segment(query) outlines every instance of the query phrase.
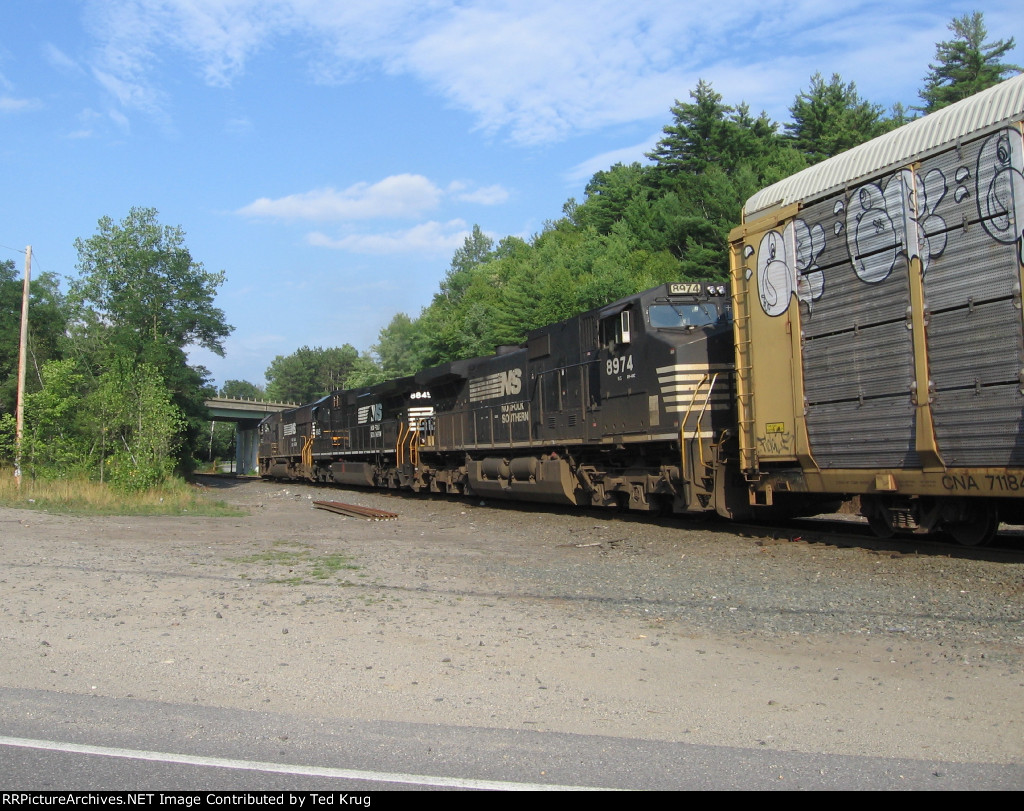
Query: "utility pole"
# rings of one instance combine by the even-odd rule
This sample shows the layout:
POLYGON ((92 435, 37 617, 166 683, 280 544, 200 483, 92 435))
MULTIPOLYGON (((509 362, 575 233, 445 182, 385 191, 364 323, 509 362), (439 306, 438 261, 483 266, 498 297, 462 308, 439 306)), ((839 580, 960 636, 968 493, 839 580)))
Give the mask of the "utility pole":
POLYGON ((22 481, 21 460, 21 453, 24 423, 24 404, 26 373, 29 302, 32 247, 27 245, 26 251, 21 318, 16 418, 15 475, 19 489, 22 481))

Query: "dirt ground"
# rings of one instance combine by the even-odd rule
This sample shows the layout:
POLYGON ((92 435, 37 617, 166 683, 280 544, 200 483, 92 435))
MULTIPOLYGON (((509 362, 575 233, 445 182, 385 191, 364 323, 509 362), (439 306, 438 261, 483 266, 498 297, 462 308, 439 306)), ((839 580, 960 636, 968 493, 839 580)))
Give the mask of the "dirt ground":
POLYGON ((356 718, 586 733, 731 746, 973 762, 1020 763, 1024 752, 1024 556, 960 556, 949 550, 834 545, 826 537, 739 533, 727 525, 517 507, 235 480, 214 482, 213 494, 248 511, 240 518, 92 518, 0 509, 2 686, 257 710, 272 709, 316 718, 356 718), (313 509, 313 497, 393 509, 400 518, 376 523, 313 509))

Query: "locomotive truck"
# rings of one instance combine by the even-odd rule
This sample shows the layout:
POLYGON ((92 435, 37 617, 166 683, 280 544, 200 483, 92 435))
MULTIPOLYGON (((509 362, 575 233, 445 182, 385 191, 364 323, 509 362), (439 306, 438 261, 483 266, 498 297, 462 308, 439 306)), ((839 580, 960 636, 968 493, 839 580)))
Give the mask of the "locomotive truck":
POLYGON ((456 361, 375 386, 334 392, 314 403, 267 417, 260 429, 260 469, 263 476, 691 514, 712 511, 729 518, 818 512, 827 503, 856 494, 875 533, 945 530, 965 545, 988 543, 1002 520, 1021 521, 1024 492, 1024 315, 1024 76, 1019 76, 758 191, 744 206, 742 223, 730 234, 730 284, 690 281, 666 284, 529 333, 526 342, 488 357, 456 361))

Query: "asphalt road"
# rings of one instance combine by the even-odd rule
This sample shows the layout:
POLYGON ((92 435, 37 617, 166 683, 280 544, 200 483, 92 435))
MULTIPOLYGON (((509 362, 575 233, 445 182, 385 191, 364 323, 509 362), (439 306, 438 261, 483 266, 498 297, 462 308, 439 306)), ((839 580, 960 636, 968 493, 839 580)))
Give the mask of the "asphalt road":
POLYGON ((0 782, 4 791, 63 790, 192 791, 233 790, 296 790, 358 793, 385 790, 532 790, 543 789, 708 790, 1024 790, 1024 767, 781 752, 613 737, 391 722, 341 721, 319 722, 297 716, 23 689, 4 689, 0 693, 0 782))

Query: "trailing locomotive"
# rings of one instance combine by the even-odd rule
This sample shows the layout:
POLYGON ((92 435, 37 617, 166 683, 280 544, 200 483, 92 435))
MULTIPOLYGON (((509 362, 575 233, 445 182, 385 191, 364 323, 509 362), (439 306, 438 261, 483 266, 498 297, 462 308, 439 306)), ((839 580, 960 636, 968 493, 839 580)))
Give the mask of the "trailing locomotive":
POLYGON ((856 494, 875 532, 947 530, 965 544, 987 543, 1003 520, 1022 520, 1024 488, 1024 76, 1019 76, 788 178, 754 195, 744 206, 743 223, 730 234, 731 288, 704 281, 664 285, 530 333, 526 343, 489 357, 453 362, 371 388, 335 392, 315 403, 269 417, 261 426, 260 469, 267 476, 534 500, 747 517, 760 511, 813 512, 822 501, 856 494))
POLYGON ((738 457, 725 449, 734 437, 732 318, 726 285, 706 283, 667 284, 532 332, 523 346, 506 347, 493 356, 452 362, 380 385, 334 393, 314 403, 267 417, 260 429, 260 463, 263 476, 441 492, 470 493, 510 499, 681 512, 715 511, 731 517, 749 508, 742 479, 725 473, 738 457))

